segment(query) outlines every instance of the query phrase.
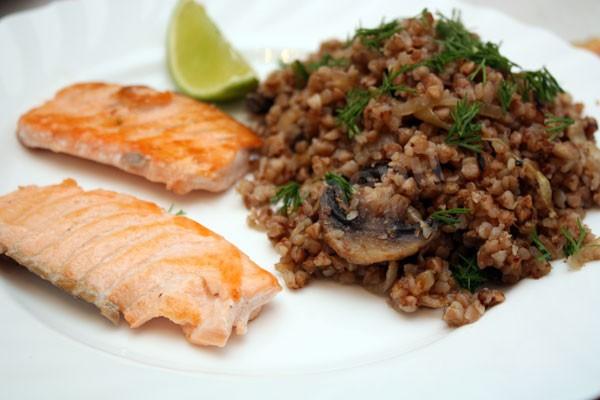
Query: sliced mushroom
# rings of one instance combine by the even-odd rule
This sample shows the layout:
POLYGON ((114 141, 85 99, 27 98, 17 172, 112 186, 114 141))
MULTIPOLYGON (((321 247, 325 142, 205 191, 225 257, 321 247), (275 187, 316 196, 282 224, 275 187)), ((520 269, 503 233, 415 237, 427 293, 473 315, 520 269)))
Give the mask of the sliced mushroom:
POLYGON ((320 218, 326 243, 341 257, 354 264, 367 265, 387 261, 398 260, 413 255, 426 246, 437 235, 437 226, 433 226, 429 221, 415 220, 416 209, 407 213, 407 220, 398 220, 387 217, 370 215, 367 207, 360 207, 356 210, 347 213, 342 193, 337 187, 326 186, 320 200, 320 218))
POLYGON ((270 109, 274 103, 274 99, 266 96, 258 92, 251 92, 246 96, 245 101, 245 105, 247 110, 254 114, 258 115, 262 115, 267 113, 270 109))

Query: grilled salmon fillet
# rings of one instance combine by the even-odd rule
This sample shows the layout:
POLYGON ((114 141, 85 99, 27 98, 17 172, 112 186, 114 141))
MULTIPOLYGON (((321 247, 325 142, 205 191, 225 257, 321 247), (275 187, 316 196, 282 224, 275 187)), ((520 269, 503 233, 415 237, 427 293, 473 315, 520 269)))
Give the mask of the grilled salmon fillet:
POLYGON ((247 171, 249 150, 260 146, 261 141, 252 131, 215 107, 172 92, 160 92, 144 86, 125 86, 103 83, 80 83, 61 89, 53 99, 23 115, 18 122, 17 133, 19 139, 25 146, 52 150, 107 164, 144 177, 151 181, 165 183, 168 189, 179 194, 184 194, 196 189, 212 191, 222 191, 230 186, 247 171))
POLYGON ((188 218, 172 215, 155 205, 123 194, 103 190, 83 191, 74 180, 66 180, 60 184, 45 187, 27 186, 0 198, 0 254, 5 254, 44 279, 72 294, 96 305, 104 316, 117 324, 121 313, 133 329, 156 317, 164 317, 181 326, 188 340, 194 344, 224 346, 233 330, 238 334, 246 333, 247 324, 281 288, 273 275, 257 266, 244 254, 220 236, 188 218))

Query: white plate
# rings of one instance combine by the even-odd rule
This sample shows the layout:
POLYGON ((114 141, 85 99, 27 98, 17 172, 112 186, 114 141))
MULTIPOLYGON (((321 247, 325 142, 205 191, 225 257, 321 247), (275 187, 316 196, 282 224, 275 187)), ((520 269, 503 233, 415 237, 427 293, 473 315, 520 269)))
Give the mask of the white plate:
MULTIPOLYGON (((526 280, 508 291, 505 303, 491 310, 478 323, 455 330, 446 328, 437 310, 409 315, 397 314, 381 299, 359 288, 319 282, 295 293, 285 289, 250 326, 248 336, 233 338, 225 349, 208 349, 189 346, 176 326, 157 320, 138 330, 112 326, 92 307, 67 296, 16 265, 4 262, 0 267, 0 344, 0 398, 108 398, 115 393, 148 397, 221 398, 333 398, 344 394, 346 398, 387 397, 585 398, 600 394, 600 264, 592 264, 578 272, 569 271, 562 262, 556 262, 552 274, 538 281, 526 280)), ((245 223, 246 211, 234 189, 220 196, 197 193, 182 197, 168 193, 162 187, 108 167, 49 152, 28 150, 19 145, 13 132, 19 115, 67 84, 90 79, 146 84, 162 89, 172 88, 164 63, 165 29, 173 1, 90 1, 62 2, 0 20, 0 110, 0 167, 3 172, 0 193, 4 194, 23 184, 50 184, 72 176, 86 188, 101 187, 129 193, 165 206, 172 203, 239 246, 259 264, 272 271, 277 257, 264 234, 249 229, 245 223)), ((334 36, 344 37, 360 23, 368 27, 386 17, 414 15, 425 6, 448 13, 455 3, 402 4, 390 1, 271 1, 235 2, 210 0, 207 9, 227 35, 264 76, 279 57, 314 49, 321 40, 334 36)), ((546 64, 568 91, 586 104, 588 114, 600 117, 597 100, 600 95, 600 60, 573 48, 548 32, 525 26, 493 11, 460 4, 467 25, 477 30, 485 39, 503 42, 503 51, 522 66, 536 69, 546 64)), ((585 221, 600 233, 600 216, 591 213, 585 221)), ((238 106, 227 110, 243 118, 238 106)))

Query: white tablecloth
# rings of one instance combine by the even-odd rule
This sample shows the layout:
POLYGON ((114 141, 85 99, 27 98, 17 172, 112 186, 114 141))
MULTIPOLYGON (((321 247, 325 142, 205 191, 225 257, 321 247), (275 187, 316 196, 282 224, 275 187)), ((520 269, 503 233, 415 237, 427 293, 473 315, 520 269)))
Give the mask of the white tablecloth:
MULTIPOLYGON (((506 13, 523 22, 545 28, 554 32, 568 41, 580 41, 595 36, 600 38, 600 0, 466 0, 462 0, 468 3, 495 8, 506 13)), ((63 0, 0 0, 0 17, 15 12, 40 6, 53 1, 65 1, 63 0)))

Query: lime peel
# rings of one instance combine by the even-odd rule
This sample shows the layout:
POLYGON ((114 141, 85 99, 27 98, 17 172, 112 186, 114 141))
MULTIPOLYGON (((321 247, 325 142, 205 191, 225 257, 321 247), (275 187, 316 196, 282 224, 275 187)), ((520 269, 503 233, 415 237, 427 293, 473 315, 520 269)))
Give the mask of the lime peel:
POLYGON ((167 60, 170 74, 178 89, 185 94, 201 100, 214 101, 224 101, 231 100, 241 97, 249 91, 255 88, 258 82, 255 72, 239 53, 230 45, 210 18, 202 5, 197 3, 193 0, 180 0, 171 17, 168 30, 167 47, 167 60))

